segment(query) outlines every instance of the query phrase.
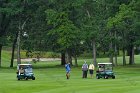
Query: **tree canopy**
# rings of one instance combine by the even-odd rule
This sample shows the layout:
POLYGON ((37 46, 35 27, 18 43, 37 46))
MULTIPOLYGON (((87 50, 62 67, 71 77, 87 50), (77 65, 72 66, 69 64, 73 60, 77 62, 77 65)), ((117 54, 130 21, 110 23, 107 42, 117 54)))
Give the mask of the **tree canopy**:
MULTIPOLYGON (((10 46, 12 43, 13 53, 15 49, 19 31, 21 31, 21 40, 22 40, 21 44, 21 48, 27 51, 51 51, 58 52, 64 55, 64 59, 62 63, 70 62, 72 65, 72 56, 75 60, 75 64, 77 64, 77 57, 80 53, 84 52, 88 52, 92 53, 93 57, 93 61, 96 66, 96 59, 97 55, 101 52, 107 53, 110 58, 110 62, 114 63, 112 58, 115 57, 115 63, 117 66, 117 56, 119 51, 123 51, 123 65, 126 64, 125 60, 126 52, 127 50, 127 55, 130 56, 129 64, 135 64, 134 58, 135 50, 139 47, 140 43, 140 36, 139 32, 140 28, 140 7, 139 9, 140 1, 138 0, 38 0, 40 1, 32 0, 2 0, 0 3, 0 67, 1 65, 1 51, 3 46, 10 46), (27 32, 28 37, 22 36, 23 32, 27 32)), ((11 68, 13 62, 11 60, 11 68)), ((13 59, 14 55, 10 58, 13 59)))

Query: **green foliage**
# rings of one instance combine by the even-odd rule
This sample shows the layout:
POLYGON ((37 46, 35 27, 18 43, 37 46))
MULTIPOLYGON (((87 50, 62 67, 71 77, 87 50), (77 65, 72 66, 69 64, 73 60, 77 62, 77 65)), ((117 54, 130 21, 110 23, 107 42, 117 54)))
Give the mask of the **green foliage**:
POLYGON ((77 41, 79 37, 78 35, 79 33, 79 29, 75 26, 71 20, 69 20, 68 15, 66 12, 57 12, 53 10, 50 9, 46 11, 47 19, 46 18, 48 25, 52 26, 52 30, 49 31, 48 35, 55 36, 58 38, 55 38, 55 42, 59 45, 60 45, 62 50, 64 50, 71 47, 77 43, 78 43, 77 41))
POLYGON ((118 25, 118 26, 122 25, 124 21, 128 19, 131 20, 135 15, 135 11, 132 11, 132 8, 127 5, 123 4, 121 5, 120 5, 119 9, 120 11, 114 16, 116 17, 109 18, 108 21, 107 27, 110 28, 111 28, 118 25))
POLYGON ((10 15, 8 16, 13 15, 14 15, 19 13, 24 9, 19 7, 20 1, 11 0, 7 2, 2 1, 1 3, 2 5, 0 8, 0 13, 10 15))
POLYGON ((17 33, 20 29, 21 25, 26 21, 24 28, 21 32, 26 31, 30 37, 25 38, 21 35, 21 48, 28 51, 48 51, 63 52, 67 49, 70 49, 71 52, 76 51, 76 54, 81 53, 84 51, 89 51, 91 54, 92 44, 92 40, 95 39, 97 47, 97 52, 102 51, 108 52, 109 48, 109 43, 113 40, 113 47, 116 43, 119 50, 123 47, 127 48, 131 45, 138 46, 140 45, 140 36, 139 32, 140 26, 140 1, 138 0, 2 0, 0 3, 0 44, 5 45, 10 45, 12 41, 17 37, 17 33), (110 37, 110 31, 113 34, 110 37), (83 40, 83 44, 79 43, 83 40))
POLYGON ((128 42, 129 40, 129 44, 127 45, 132 44, 132 40, 131 42, 132 39, 135 41, 138 35, 139 31, 137 29, 136 31, 137 25, 137 20, 138 22, 137 17, 137 12, 134 8, 136 3, 132 2, 128 5, 123 4, 121 6, 120 4, 119 11, 114 17, 110 17, 108 20, 107 27, 109 29, 115 29, 115 27, 118 31, 119 34, 120 32, 120 37, 122 37, 122 38, 127 40, 128 42))
POLYGON ((6 45, 7 38, 5 36, 1 36, 3 37, 0 37, 0 44, 5 45, 6 45))
MULTIPOLYGON (((27 51, 21 51, 21 57, 22 59, 26 58, 37 58, 37 56, 41 58, 60 58, 60 54, 59 53, 51 52, 46 52, 36 51, 28 53, 30 55, 27 55, 27 51), (30 57, 28 57, 28 56, 29 56, 30 57)), ((16 59, 16 54, 15 57, 16 59)))
POLYGON ((59 53, 49 52, 48 52, 43 56, 46 58, 60 58, 61 57, 59 53))

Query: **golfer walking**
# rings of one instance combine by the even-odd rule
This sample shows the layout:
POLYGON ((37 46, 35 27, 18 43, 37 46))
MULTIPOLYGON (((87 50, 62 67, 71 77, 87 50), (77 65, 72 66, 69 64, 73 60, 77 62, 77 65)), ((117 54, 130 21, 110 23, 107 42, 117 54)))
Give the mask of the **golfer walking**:
POLYGON ((71 68, 70 67, 70 63, 66 63, 68 64, 65 64, 66 74, 66 78, 69 79, 70 77, 70 72, 71 68))

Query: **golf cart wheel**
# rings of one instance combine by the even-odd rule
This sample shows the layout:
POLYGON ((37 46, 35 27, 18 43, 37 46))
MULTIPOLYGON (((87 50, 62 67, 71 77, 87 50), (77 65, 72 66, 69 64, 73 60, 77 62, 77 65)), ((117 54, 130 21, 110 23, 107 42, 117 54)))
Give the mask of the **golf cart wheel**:
POLYGON ((97 74, 96 77, 97 79, 101 79, 100 78, 97 74))
POLYGON ((32 77, 32 80, 35 80, 35 77, 32 77))
POLYGON ((28 80, 28 77, 25 77, 25 80, 28 80))
POLYGON ((115 79, 115 76, 112 76, 112 79, 115 79))
POLYGON ((106 75, 105 74, 104 79, 108 79, 108 76, 106 75))
POLYGON ((19 80, 20 80, 20 78, 16 79, 19 80))
POLYGON ((20 78, 21 77, 17 76, 17 80, 20 80, 20 78))

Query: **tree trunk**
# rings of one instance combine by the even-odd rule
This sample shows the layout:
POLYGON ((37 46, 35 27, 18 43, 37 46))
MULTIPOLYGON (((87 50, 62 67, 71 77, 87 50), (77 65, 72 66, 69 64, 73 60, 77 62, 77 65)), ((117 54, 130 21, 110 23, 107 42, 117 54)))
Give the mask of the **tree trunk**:
POLYGON ((77 68, 78 65, 77 60, 77 56, 76 55, 74 57, 75 61, 75 65, 77 68))
POLYGON ((66 50, 65 57, 66 63, 69 63, 68 54, 68 50, 66 50))
POLYGON ((117 52, 116 43, 115 46, 115 66, 117 66, 118 65, 117 60, 117 52))
POLYGON ((72 62, 72 54, 69 50, 68 55, 69 62, 72 66, 73 65, 72 62))
POLYGON ((2 53, 2 44, 0 44, 0 66, 1 68, 1 63, 2 59, 1 61, 2 53))
POLYGON ((10 67, 13 67, 14 58, 14 54, 16 45, 18 34, 19 33, 17 33, 15 38, 13 42, 12 48, 12 52, 11 61, 10 67))
POLYGON ((66 63, 70 63, 72 66, 72 56, 68 48, 66 51, 65 57, 66 61, 66 63))
POLYGON ((132 61, 133 63, 131 64, 135 64, 134 55, 134 47, 132 47, 132 61))
POLYGON ((17 44, 17 64, 21 64, 21 60, 20 51, 20 35, 24 28, 28 19, 27 17, 26 19, 22 24, 21 21, 18 27, 19 32, 18 30, 17 44))
POLYGON ((130 54, 129 61, 129 65, 131 65, 135 64, 134 59, 134 48, 131 44, 130 49, 130 50, 129 54, 130 52, 129 56, 130 54))
POLYGON ((110 55, 110 61, 113 65, 114 66, 113 58, 113 54, 111 52, 110 55))
MULTIPOLYGON (((115 66, 119 65, 117 63, 117 45, 115 41, 115 66)), ((115 33, 115 39, 117 39, 116 34, 116 30, 115 33)))
POLYGON ((120 53, 119 49, 120 51, 119 46, 117 50, 119 51, 117 51, 117 55, 120 55, 120 53))
POLYGON ((123 66, 127 65, 126 64, 126 56, 128 53, 128 51, 126 55, 126 43, 127 43, 125 38, 126 36, 126 35, 123 30, 122 35, 122 40, 123 50, 122 48, 123 56, 123 66))
POLYGON ((110 58, 110 62, 114 65, 113 59, 113 55, 112 50, 113 52, 112 43, 111 41, 109 48, 110 48, 110 56, 109 54, 110 58))
POLYGON ((17 64, 21 64, 21 63, 20 50, 20 31, 19 29, 17 40, 17 64))
POLYGON ((66 63, 65 57, 65 53, 61 53, 61 65, 65 65, 66 63))
MULTIPOLYGON (((110 54, 109 52, 110 61, 113 65, 114 67, 113 56, 113 50, 112 39, 109 46, 109 50, 110 54)), ((112 37, 112 33, 110 31, 110 37, 112 37)))
MULTIPOLYGON (((92 41, 92 45, 93 57, 93 62, 94 66, 97 66, 96 57, 96 44, 95 37, 92 41)), ((88 10, 86 10, 89 20, 91 17, 91 16, 88 10)), ((92 24, 91 23, 91 25, 92 25, 92 24)))
POLYGON ((97 66, 96 57, 96 43, 95 39, 92 40, 93 52, 93 58, 94 62, 93 60, 94 66, 97 66))
POLYGON ((131 49, 127 48, 127 54, 125 55, 130 56, 130 50, 131 49))
POLYGON ((77 60, 77 56, 75 52, 74 51, 74 56, 75 62, 75 66, 78 66, 77 60))
POLYGON ((126 61, 125 54, 125 48, 123 46, 123 66, 126 65, 126 61))
POLYGON ((106 53, 104 49, 103 54, 104 56, 106 53))

